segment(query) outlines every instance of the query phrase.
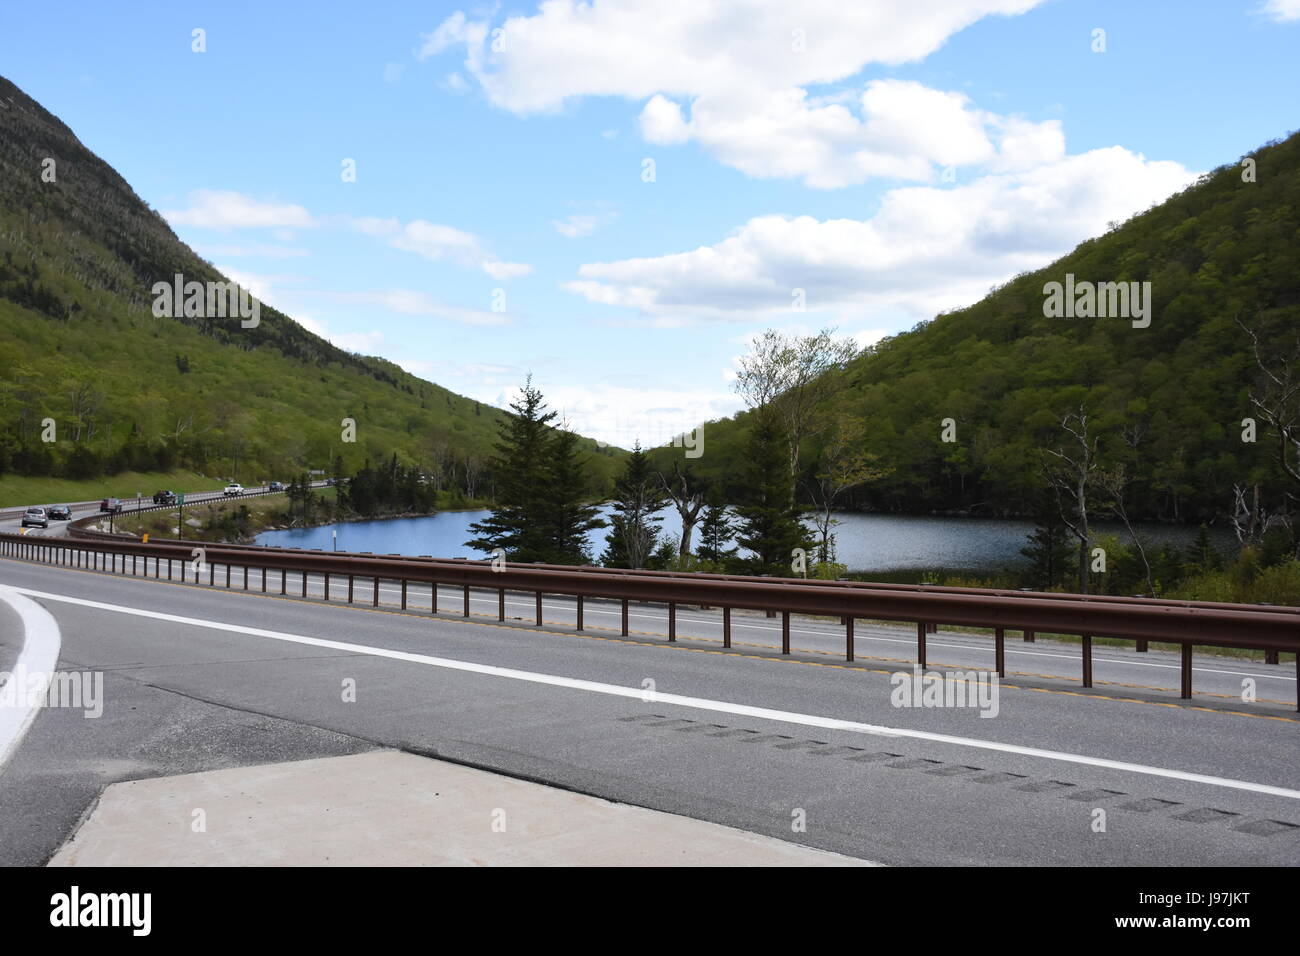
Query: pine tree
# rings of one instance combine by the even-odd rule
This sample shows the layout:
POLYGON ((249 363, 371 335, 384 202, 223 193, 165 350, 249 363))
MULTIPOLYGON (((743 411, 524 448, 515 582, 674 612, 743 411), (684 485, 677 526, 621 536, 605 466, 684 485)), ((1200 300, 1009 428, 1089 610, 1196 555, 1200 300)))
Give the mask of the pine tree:
POLYGON ((747 446, 746 496, 743 502, 734 509, 739 520, 736 541, 754 555, 745 561, 755 573, 783 576, 791 574, 790 565, 795 549, 811 550, 811 532, 801 523, 802 509, 793 504, 793 484, 787 455, 788 443, 776 418, 765 409, 755 413, 747 446))
POLYGON ((1020 550, 1021 554, 1030 560, 1031 566, 1028 573, 1032 586, 1047 589, 1059 586, 1068 570, 1071 556, 1071 548, 1066 529, 1058 514, 1050 508, 1044 508, 1041 512, 1034 530, 1028 536, 1028 545, 1020 550))
POLYGON ((547 497, 553 524, 553 552, 549 559, 550 563, 571 564, 584 564, 592 561, 587 536, 589 531, 608 526, 598 515, 599 508, 585 499, 584 459, 578 452, 578 435, 563 428, 556 431, 550 443, 550 472, 547 497))
POLYGON ((734 533, 734 524, 719 493, 715 491, 710 496, 699 526, 700 544, 696 552, 697 558, 716 564, 723 564, 729 561, 736 555, 737 549, 733 546, 729 546, 734 533))
POLYGON ((607 567, 643 569, 659 546, 659 527, 663 519, 655 515, 666 506, 667 499, 657 475, 652 470, 648 459, 638 442, 625 464, 624 474, 615 482, 613 511, 610 521, 611 531, 600 563, 607 567))
POLYGON ((546 410, 543 397, 529 376, 518 398, 510 405, 513 412, 499 427, 500 434, 491 463, 496 480, 496 499, 491 515, 469 527, 476 536, 465 545, 487 553, 501 547, 510 560, 522 562, 547 561, 555 556, 555 517, 549 508, 548 491, 552 486, 550 463, 552 440, 548 423, 556 417, 556 412, 546 410))

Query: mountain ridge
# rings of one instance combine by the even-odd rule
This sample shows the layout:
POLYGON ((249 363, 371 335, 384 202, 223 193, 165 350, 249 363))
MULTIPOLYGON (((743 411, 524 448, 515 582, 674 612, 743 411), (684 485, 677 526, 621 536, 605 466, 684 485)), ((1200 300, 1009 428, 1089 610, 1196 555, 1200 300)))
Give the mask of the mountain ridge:
MULTIPOLYGON (((396 453, 405 463, 475 483, 465 470, 488 460, 504 412, 408 373, 387 359, 348 352, 316 335, 265 303, 255 328, 242 328, 238 319, 152 315, 152 287, 177 275, 202 283, 229 281, 190 248, 111 166, 86 147, 66 124, 4 77, 0 79, 0 255, 0 473, 57 474, 78 478, 130 468, 166 471, 178 463, 203 471, 232 472, 254 464, 267 473, 331 467, 338 457, 349 471, 372 459, 396 453), (40 442, 42 422, 55 419, 56 442, 40 442), (356 442, 343 441, 345 418, 356 421, 356 442)), ((608 477, 620 452, 583 439, 598 482, 608 477)))

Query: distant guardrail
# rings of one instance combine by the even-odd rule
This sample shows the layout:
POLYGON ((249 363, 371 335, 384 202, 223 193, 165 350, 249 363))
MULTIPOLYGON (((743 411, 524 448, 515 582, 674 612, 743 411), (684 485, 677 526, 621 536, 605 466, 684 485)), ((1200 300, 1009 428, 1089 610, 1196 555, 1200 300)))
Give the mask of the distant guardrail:
POLYGON ((781 615, 782 654, 789 654, 791 613, 839 617, 845 629, 845 659, 854 659, 854 621, 860 619, 916 622, 918 665, 927 666, 926 632, 935 623, 993 629, 996 672, 1005 677, 1005 631, 1064 633, 1081 637, 1082 686, 1092 687, 1092 642, 1095 637, 1176 644, 1181 649, 1181 697, 1192 697, 1192 648, 1199 645, 1261 650, 1275 663, 1280 653, 1300 652, 1300 608, 993 590, 666 572, 647 572, 388 555, 358 554, 173 540, 142 542, 133 536, 75 529, 71 538, 0 534, 0 555, 147 577, 152 559, 154 576, 173 578, 177 564, 183 581, 193 572, 192 549, 202 547, 209 586, 217 586, 216 567, 225 568, 224 587, 232 587, 232 569, 242 569, 243 590, 249 589, 249 570, 261 571, 261 590, 268 590, 268 573, 279 572, 279 593, 287 595, 290 573, 306 598, 309 577, 322 577, 325 600, 329 599, 331 581, 346 580, 348 604, 354 602, 357 577, 372 582, 371 604, 378 607, 381 580, 395 581, 401 585, 401 608, 407 611, 409 583, 433 585, 431 613, 439 613, 437 585, 463 589, 463 616, 468 618, 471 589, 497 593, 499 620, 504 620, 506 592, 526 592, 536 596, 536 624, 542 625, 542 595, 551 594, 575 597, 578 631, 583 629, 583 600, 589 598, 621 602, 621 633, 627 636, 629 601, 666 605, 668 641, 676 642, 676 609, 680 604, 722 608, 723 647, 731 647, 731 610, 759 610, 781 615))

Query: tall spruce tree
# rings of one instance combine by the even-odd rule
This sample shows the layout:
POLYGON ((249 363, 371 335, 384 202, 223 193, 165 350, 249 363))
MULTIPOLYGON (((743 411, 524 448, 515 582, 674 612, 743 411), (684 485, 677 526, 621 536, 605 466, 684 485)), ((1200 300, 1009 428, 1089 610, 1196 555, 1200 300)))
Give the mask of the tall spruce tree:
POLYGON ((511 403, 512 414, 499 426, 500 434, 491 464, 496 480, 496 499, 491 514, 483 520, 470 525, 470 531, 477 536, 466 542, 466 546, 486 552, 501 548, 510 560, 525 562, 553 560, 556 555, 556 520, 550 500, 554 487, 551 468, 552 436, 548 425, 556 416, 556 412, 547 410, 540 390, 534 387, 530 375, 516 400, 511 403))
POLYGON ((592 561, 587 536, 589 531, 607 526, 606 522, 598 516, 599 510, 597 506, 588 502, 586 498, 585 458, 579 453, 577 434, 562 428, 555 431, 550 444, 550 471, 547 494, 553 525, 553 553, 549 559, 552 563, 569 564, 583 564, 592 561))
POLYGON ((624 473, 616 481, 610 523, 611 530, 600 562, 607 567, 638 569, 645 568, 659 545, 659 529, 662 519, 655 514, 666 506, 667 500, 662 484, 638 442, 625 464, 624 473))
POLYGON ((734 510, 739 520, 736 541, 753 555, 745 561, 754 573, 787 576, 791 574, 791 562, 795 549, 811 550, 812 534, 801 522, 802 509, 793 503, 793 479, 789 469, 788 443, 778 419, 765 407, 754 413, 747 445, 745 495, 741 503, 734 510))
POLYGON ((1066 527, 1055 510, 1044 506, 1039 513, 1034 531, 1028 534, 1028 545, 1019 552, 1032 562, 1028 572, 1032 586, 1044 589, 1049 589, 1060 586, 1070 565, 1071 549, 1066 527))
POLYGON ((715 489, 709 496, 706 507, 699 524, 700 542, 695 555, 702 560, 716 564, 724 564, 736 556, 737 548, 730 545, 734 532, 733 522, 723 501, 720 492, 715 489))

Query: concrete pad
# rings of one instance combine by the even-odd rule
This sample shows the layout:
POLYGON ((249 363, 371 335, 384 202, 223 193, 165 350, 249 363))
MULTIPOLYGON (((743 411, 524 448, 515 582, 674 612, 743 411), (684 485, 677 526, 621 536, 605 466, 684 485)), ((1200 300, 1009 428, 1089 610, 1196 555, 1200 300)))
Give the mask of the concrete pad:
POLYGON ((875 864, 681 816, 616 803, 398 751, 380 750, 362 754, 222 770, 112 784, 74 837, 51 859, 51 866, 372 866, 594 865, 599 866, 859 866, 875 864), (205 831, 195 832, 200 815, 201 810, 205 831))

